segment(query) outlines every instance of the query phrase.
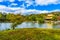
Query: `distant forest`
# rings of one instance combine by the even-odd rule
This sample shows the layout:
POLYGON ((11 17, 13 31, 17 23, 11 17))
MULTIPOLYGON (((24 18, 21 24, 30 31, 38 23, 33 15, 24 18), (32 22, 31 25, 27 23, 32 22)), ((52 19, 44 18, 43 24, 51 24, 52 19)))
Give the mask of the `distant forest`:
POLYGON ((1 13, 0 11, 0 22, 12 22, 12 23, 16 22, 20 23, 18 22, 30 21, 35 21, 44 22, 44 21, 48 14, 53 14, 52 19, 50 19, 55 21, 59 19, 60 19, 60 12, 56 12, 46 13, 35 14, 25 15, 21 15, 21 13, 19 14, 7 13, 1 13))

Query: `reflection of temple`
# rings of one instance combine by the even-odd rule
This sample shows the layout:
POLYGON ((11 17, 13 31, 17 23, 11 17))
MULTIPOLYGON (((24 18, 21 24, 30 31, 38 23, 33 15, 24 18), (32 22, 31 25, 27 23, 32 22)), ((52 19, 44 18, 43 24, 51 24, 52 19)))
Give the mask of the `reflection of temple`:
POLYGON ((48 29, 52 29, 53 27, 53 23, 52 22, 50 23, 46 23, 46 25, 48 29))

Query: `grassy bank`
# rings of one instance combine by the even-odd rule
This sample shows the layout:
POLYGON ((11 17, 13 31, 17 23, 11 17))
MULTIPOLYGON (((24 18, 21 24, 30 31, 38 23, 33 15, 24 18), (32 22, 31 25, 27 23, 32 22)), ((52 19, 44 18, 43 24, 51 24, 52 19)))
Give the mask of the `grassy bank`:
POLYGON ((22 29, 10 30, 4 31, 0 31, 0 40, 60 40, 60 30, 48 29, 38 29, 34 28, 33 30, 33 28, 29 28, 29 30, 27 27, 26 29, 22 29))

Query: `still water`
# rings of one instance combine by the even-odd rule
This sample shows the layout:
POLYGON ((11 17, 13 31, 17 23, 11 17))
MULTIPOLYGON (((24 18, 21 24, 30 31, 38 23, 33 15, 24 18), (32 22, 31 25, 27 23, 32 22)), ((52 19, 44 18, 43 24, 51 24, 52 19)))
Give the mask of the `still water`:
MULTIPOLYGON (((41 23, 29 22, 24 22, 21 24, 17 25, 16 29, 17 28, 44 28, 51 29, 55 29, 60 28, 60 24, 55 24, 51 22, 52 23, 41 23)), ((0 23, 0 30, 12 29, 11 28, 12 23, 0 23)))

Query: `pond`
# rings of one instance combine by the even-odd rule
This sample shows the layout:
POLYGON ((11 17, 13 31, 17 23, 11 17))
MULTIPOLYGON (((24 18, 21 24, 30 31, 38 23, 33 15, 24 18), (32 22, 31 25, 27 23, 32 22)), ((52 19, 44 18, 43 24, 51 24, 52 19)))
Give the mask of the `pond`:
MULTIPOLYGON (((41 23, 29 22, 24 22, 21 24, 17 25, 16 29, 17 28, 43 28, 52 29, 56 29, 60 28, 60 24, 55 24, 51 22, 52 23, 41 23)), ((11 28, 12 23, 0 23, 0 30, 12 29, 11 28)))

